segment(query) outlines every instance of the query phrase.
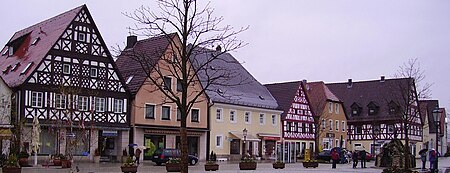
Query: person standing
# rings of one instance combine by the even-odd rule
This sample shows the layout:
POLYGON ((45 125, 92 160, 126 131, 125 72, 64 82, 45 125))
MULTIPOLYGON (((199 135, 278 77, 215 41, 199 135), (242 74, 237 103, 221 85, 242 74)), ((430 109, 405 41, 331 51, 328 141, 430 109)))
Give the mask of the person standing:
POLYGON ((358 153, 359 152, 355 151, 352 153, 353 167, 354 168, 356 168, 358 164, 358 153))
POLYGON ((431 149, 429 153, 429 157, 430 167, 431 172, 435 172, 434 168, 435 169, 436 169, 435 167, 435 163, 437 155, 436 150, 432 149, 431 149))
POLYGON ((366 168, 366 151, 365 150, 361 150, 360 152, 361 162, 361 168, 366 168))
POLYGON ((140 159, 141 151, 138 147, 135 152, 136 162, 138 164, 140 164, 140 159))
POLYGON ((427 158, 426 160, 427 154, 427 152, 422 152, 420 155, 422 163, 422 170, 424 170, 426 166, 426 162, 427 158))
POLYGON ((339 155, 337 151, 336 150, 332 150, 331 154, 332 162, 332 169, 336 169, 336 165, 339 160, 339 155))

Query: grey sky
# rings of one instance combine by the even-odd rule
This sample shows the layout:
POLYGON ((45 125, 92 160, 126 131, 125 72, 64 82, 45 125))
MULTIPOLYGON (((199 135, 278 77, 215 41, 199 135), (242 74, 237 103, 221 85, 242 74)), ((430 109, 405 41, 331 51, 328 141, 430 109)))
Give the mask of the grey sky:
MULTIPOLYGON (((250 44, 232 54, 262 83, 268 83, 306 79, 310 81, 345 82, 349 77, 355 81, 377 79, 382 75, 392 77, 400 65, 411 58, 418 58, 421 66, 426 72, 426 82, 433 83, 432 90, 432 98, 440 100, 441 106, 450 108, 450 92, 446 91, 450 86, 450 81, 448 77, 450 64, 450 1, 421 1, 417 0, 377 1, 344 0, 322 1, 307 1, 293 0, 289 1, 253 0, 214 0, 210 5, 216 9, 215 14, 225 18, 224 24, 230 24, 236 27, 250 26, 249 30, 241 34, 239 38, 250 44)), ((137 0, 133 1, 113 0, 51 0, 47 1, 27 0, 2 1, 0 33, 0 43, 5 44, 14 32, 83 4, 87 4, 102 35, 109 47, 123 44, 128 33, 127 27, 133 25, 133 21, 123 16, 121 12, 130 12, 142 5, 155 7, 155 1, 137 0)))

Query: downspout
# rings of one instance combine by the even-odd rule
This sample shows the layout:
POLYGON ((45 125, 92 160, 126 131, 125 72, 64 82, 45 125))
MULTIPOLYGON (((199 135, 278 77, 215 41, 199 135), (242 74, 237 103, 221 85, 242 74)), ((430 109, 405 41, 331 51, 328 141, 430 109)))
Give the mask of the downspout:
POLYGON ((210 142, 211 144, 210 140, 211 136, 210 138, 210 125, 211 117, 210 119, 211 112, 211 108, 214 104, 210 98, 208 103, 207 110, 207 136, 206 141, 207 139, 206 144, 206 160, 207 160, 211 159, 209 158, 210 148, 211 147, 210 142))

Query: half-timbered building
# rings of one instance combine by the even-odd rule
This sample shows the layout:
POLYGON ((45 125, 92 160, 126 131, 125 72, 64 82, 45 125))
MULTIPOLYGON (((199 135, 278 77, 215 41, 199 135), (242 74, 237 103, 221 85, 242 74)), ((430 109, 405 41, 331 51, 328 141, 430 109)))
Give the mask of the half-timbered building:
POLYGON ((447 148, 446 138, 447 132, 445 127, 446 125, 445 120, 446 116, 445 109, 439 107, 439 100, 420 100, 419 102, 422 119, 423 124, 424 122, 423 131, 423 144, 422 148, 430 149, 434 148, 441 153, 447 153, 447 148), (438 113, 442 115, 438 116, 441 118, 440 123, 441 121, 439 130, 436 125, 436 121, 434 120, 433 113, 436 109, 438 113), (438 146, 436 146, 436 135, 437 131, 439 133, 438 137, 438 146))
POLYGON ((128 108, 128 92, 112 58, 86 5, 83 5, 16 32, 1 51, 0 62, 1 76, 5 82, 13 91, 13 103, 16 104, 17 121, 24 122, 26 126, 21 135, 21 144, 23 150, 29 150, 32 141, 31 122, 36 116, 39 120, 43 130, 40 134, 40 147, 39 154, 46 155, 60 153, 70 155, 93 155, 94 150, 98 148, 101 154, 107 158, 113 158, 122 155, 122 151, 128 144, 129 123, 128 108))
POLYGON ((1 152, 6 155, 9 155, 9 148, 11 140, 12 134, 11 127, 12 129, 13 125, 11 122, 11 101, 12 91, 0 76, 0 147, 2 148, 1 152))
POLYGON ((405 124, 407 125, 408 131, 409 144, 413 154, 417 155, 418 150, 422 143, 423 128, 418 105, 418 100, 413 78, 386 79, 383 75, 380 80, 353 82, 350 78, 348 82, 327 84, 327 86, 338 98, 344 102, 345 110, 348 116, 348 131, 349 141, 351 145, 347 148, 351 149, 357 146, 361 146, 373 154, 378 154, 382 146, 394 139, 402 140, 405 144, 406 137, 404 133, 405 124))
POLYGON ((281 116, 282 132, 282 137, 284 140, 280 145, 282 159, 287 162, 295 162, 305 154, 306 148, 313 152, 315 147, 315 127, 313 113, 311 109, 309 99, 306 93, 305 84, 307 82, 297 81, 293 82, 267 84, 265 85, 277 101, 280 109, 284 111, 281 116))

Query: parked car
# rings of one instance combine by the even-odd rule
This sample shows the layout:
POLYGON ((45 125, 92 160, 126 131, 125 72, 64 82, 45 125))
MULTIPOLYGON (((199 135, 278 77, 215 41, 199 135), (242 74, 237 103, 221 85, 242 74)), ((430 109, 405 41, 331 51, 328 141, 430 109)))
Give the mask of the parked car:
MULTIPOLYGON (((373 159, 373 157, 371 153, 367 152, 366 153, 366 161, 369 161, 373 159)), ((358 156, 359 161, 361 158, 361 156, 358 156)))
POLYGON ((321 160, 329 162, 331 161, 331 150, 327 149, 329 150, 326 149, 324 150, 323 151, 318 153, 317 159, 320 160, 321 160))
MULTIPOLYGON (((161 165, 162 163, 166 163, 169 159, 174 158, 180 158, 181 156, 181 151, 178 149, 169 149, 165 148, 167 149, 159 149, 155 151, 152 157, 152 161, 156 163, 157 165, 161 165)), ((188 161, 190 165, 194 165, 199 162, 197 157, 192 155, 188 155, 188 161)))

